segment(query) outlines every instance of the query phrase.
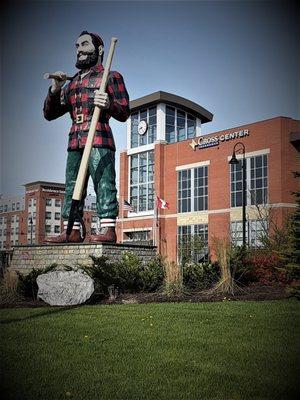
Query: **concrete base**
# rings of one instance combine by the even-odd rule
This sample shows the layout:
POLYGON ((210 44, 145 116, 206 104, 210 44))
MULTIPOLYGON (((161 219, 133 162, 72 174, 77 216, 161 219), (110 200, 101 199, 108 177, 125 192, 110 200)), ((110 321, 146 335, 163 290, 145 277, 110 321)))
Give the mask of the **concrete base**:
POLYGON ((9 268, 12 273, 18 271, 25 274, 29 272, 33 269, 42 269, 53 264, 74 266, 77 265, 83 265, 85 266, 92 265, 92 260, 89 256, 93 256, 97 257, 104 256, 114 260, 120 260, 123 254, 127 252, 134 253, 146 264, 156 256, 156 247, 150 246, 144 246, 128 244, 108 244, 104 243, 98 244, 64 244, 32 246, 15 246, 9 268))

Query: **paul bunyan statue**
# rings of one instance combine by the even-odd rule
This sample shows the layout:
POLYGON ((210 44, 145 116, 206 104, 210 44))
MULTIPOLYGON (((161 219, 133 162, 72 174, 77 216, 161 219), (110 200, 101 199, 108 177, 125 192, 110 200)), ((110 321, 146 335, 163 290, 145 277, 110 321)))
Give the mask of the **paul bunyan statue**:
POLYGON ((46 242, 57 243, 63 243, 67 242, 76 243, 82 242, 85 238, 81 235, 80 226, 83 216, 84 201, 87 193, 87 184, 90 175, 92 178, 96 195, 97 213, 100 219, 100 231, 90 237, 90 242, 116 242, 115 224, 118 213, 117 193, 115 180, 116 176, 115 169, 115 143, 109 123, 111 117, 124 123, 130 115, 129 98, 122 75, 118 72, 112 71, 107 75, 102 64, 104 49, 104 42, 98 34, 83 31, 79 36, 76 43, 77 62, 76 66, 80 71, 70 79, 64 72, 58 71, 53 74, 52 83, 44 103, 44 117, 50 121, 62 116, 66 113, 70 113, 72 124, 69 134, 67 164, 66 162, 65 196, 62 211, 62 217, 64 221, 64 231, 58 236, 46 238, 46 242), (76 181, 91 124, 95 125, 91 151, 87 161, 87 170, 82 187, 82 194, 78 204, 78 211, 73 222, 69 225, 73 194, 76 181), (92 121, 95 106, 101 110, 99 119, 92 121), (107 76, 106 90, 99 90, 103 79, 107 76), (71 81, 66 85, 67 79, 71 81))

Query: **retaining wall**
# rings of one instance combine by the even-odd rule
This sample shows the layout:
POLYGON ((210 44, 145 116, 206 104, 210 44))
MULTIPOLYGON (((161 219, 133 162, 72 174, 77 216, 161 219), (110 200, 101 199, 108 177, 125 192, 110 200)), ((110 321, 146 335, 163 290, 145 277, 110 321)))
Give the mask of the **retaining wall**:
POLYGON ((63 244, 35 246, 15 246, 9 268, 10 271, 18 271, 24 273, 28 273, 34 268, 36 269, 48 267, 52 264, 74 266, 79 264, 87 266, 92 264, 91 255, 97 257, 106 256, 114 260, 120 260, 122 256, 125 252, 130 252, 135 254, 141 259, 143 263, 147 264, 152 258, 156 256, 156 247, 150 246, 131 245, 125 244, 107 244, 103 243, 99 244, 81 244, 63 244))

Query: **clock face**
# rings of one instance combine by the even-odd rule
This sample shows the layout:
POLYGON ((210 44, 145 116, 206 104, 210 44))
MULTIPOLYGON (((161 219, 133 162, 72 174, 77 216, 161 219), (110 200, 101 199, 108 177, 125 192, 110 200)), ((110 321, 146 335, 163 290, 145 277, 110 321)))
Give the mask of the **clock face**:
POLYGON ((138 131, 139 135, 144 135, 146 133, 148 126, 146 121, 142 120, 142 122, 141 120, 138 126, 138 131))

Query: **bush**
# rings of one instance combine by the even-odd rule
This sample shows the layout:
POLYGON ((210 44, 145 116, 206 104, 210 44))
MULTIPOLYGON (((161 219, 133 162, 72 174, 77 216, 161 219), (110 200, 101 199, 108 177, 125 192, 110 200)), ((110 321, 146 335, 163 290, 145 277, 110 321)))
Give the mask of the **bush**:
POLYGON ((164 262, 162 257, 159 255, 149 262, 148 265, 142 267, 141 272, 140 270, 142 292, 143 291, 153 292, 157 290, 162 286, 164 278, 164 270, 163 266, 164 262))
POLYGON ((183 266, 183 283, 185 287, 190 289, 197 290, 202 290, 210 288, 213 284, 217 282, 219 277, 219 267, 217 263, 188 263, 183 266))
POLYGON ((138 257, 134 253, 127 252, 122 257, 121 261, 112 262, 106 257, 97 257, 91 256, 94 264, 90 267, 84 267, 83 269, 94 279, 95 287, 94 299, 107 297, 109 292, 109 287, 113 286, 120 292, 137 293, 142 291, 147 292, 152 292, 158 289, 163 284, 164 272, 162 258, 159 256, 150 261, 147 265, 143 265, 138 257))
POLYGON ((19 272, 17 272, 18 279, 17 286, 17 293, 18 293, 25 298, 35 300, 37 299, 38 287, 36 280, 39 275, 46 273, 55 269, 57 266, 56 264, 52 264, 52 265, 46 268, 42 269, 34 269, 34 268, 27 274, 23 274, 19 272))
POLYGON ((292 278, 290 275, 280 254, 272 250, 266 249, 248 249, 245 255, 243 264, 238 267, 236 275, 237 279, 243 284, 256 283, 267 286, 281 284, 287 284, 291 282, 292 278))

